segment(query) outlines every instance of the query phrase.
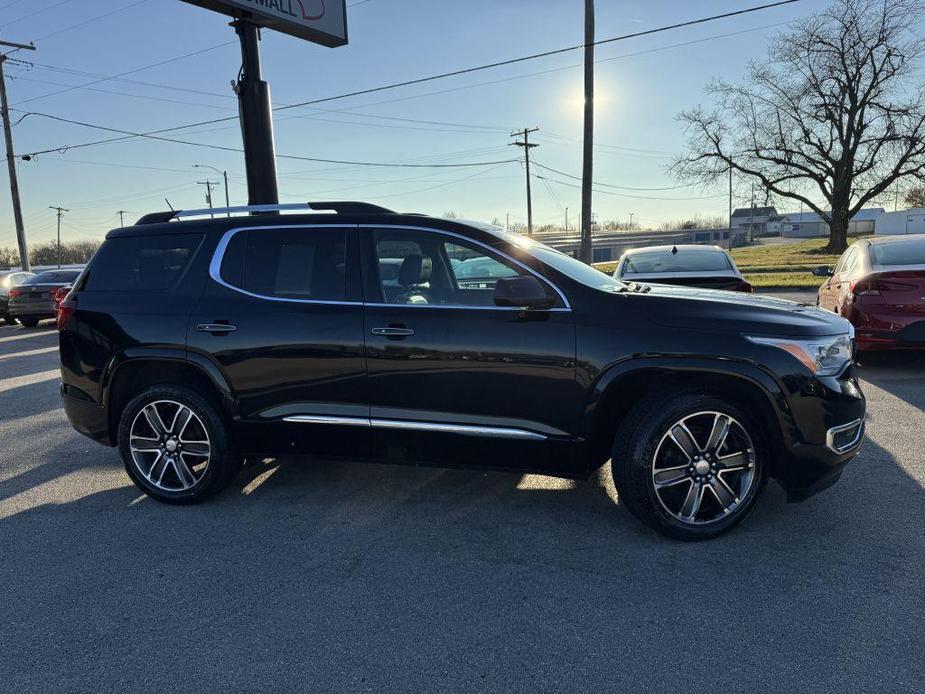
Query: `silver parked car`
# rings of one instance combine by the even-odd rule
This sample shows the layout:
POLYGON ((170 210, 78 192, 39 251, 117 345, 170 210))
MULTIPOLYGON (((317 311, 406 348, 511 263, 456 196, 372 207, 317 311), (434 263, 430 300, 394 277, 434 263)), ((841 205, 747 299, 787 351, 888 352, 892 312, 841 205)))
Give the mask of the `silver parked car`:
POLYGON ((731 291, 752 292, 752 285, 744 279, 728 251, 715 246, 693 245, 665 245, 628 250, 621 257, 613 274, 614 278, 627 282, 639 282, 669 284, 731 291))
POLYGON ((35 327, 41 319, 55 318, 55 296, 58 289, 74 282, 81 273, 81 269, 61 269, 44 271, 32 277, 27 281, 9 292, 9 314, 27 327, 35 327))

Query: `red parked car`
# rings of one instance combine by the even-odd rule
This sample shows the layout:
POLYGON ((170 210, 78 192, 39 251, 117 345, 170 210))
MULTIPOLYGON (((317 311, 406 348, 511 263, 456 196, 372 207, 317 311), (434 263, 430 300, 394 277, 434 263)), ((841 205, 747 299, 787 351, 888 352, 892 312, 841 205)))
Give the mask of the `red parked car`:
POLYGON ((847 318, 855 328, 857 350, 899 349, 925 349, 925 235, 873 238, 858 240, 842 255, 834 269, 818 266, 812 274, 828 278, 819 290, 817 305, 847 318))

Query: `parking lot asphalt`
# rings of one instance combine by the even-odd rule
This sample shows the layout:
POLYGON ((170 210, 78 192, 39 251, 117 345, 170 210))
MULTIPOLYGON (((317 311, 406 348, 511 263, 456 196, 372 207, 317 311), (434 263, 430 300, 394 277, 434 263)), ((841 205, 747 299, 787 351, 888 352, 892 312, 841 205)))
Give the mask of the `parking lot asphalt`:
POLYGON ((145 498, 131 485, 115 450, 97 446, 71 429, 59 404, 54 327, 44 322, 38 329, 0 326, 0 690, 9 692, 364 691, 900 692, 925 691, 925 493, 925 355, 907 354, 866 359, 861 369, 869 402, 868 436, 861 453, 835 487, 801 504, 790 505, 772 484, 750 519, 738 530, 715 541, 690 545, 664 539, 637 523, 619 504, 607 467, 589 481, 575 483, 541 476, 296 460, 264 461, 250 465, 232 487, 200 507, 169 507, 145 498))

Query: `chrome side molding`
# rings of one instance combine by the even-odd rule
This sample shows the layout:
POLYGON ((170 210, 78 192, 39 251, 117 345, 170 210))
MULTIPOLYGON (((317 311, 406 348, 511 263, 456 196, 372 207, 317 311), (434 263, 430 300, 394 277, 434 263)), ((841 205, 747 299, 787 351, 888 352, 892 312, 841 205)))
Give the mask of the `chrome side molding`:
POLYGON ((479 437, 542 441, 547 439, 545 435, 524 429, 512 428, 403 420, 317 415, 293 415, 282 418, 286 422, 330 425, 353 426, 386 429, 437 432, 479 437))

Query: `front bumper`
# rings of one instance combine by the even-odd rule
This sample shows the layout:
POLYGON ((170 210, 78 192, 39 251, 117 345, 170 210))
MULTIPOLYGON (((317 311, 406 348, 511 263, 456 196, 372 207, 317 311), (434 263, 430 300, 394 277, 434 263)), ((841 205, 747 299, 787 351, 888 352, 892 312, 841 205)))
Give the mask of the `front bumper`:
POLYGON ((798 394, 791 394, 792 411, 799 441, 792 442, 784 453, 783 465, 779 466, 777 477, 786 490, 788 501, 801 501, 833 485, 840 477, 845 466, 858 454, 863 440, 865 424, 866 401, 851 367, 840 377, 813 378, 803 386, 798 394))

